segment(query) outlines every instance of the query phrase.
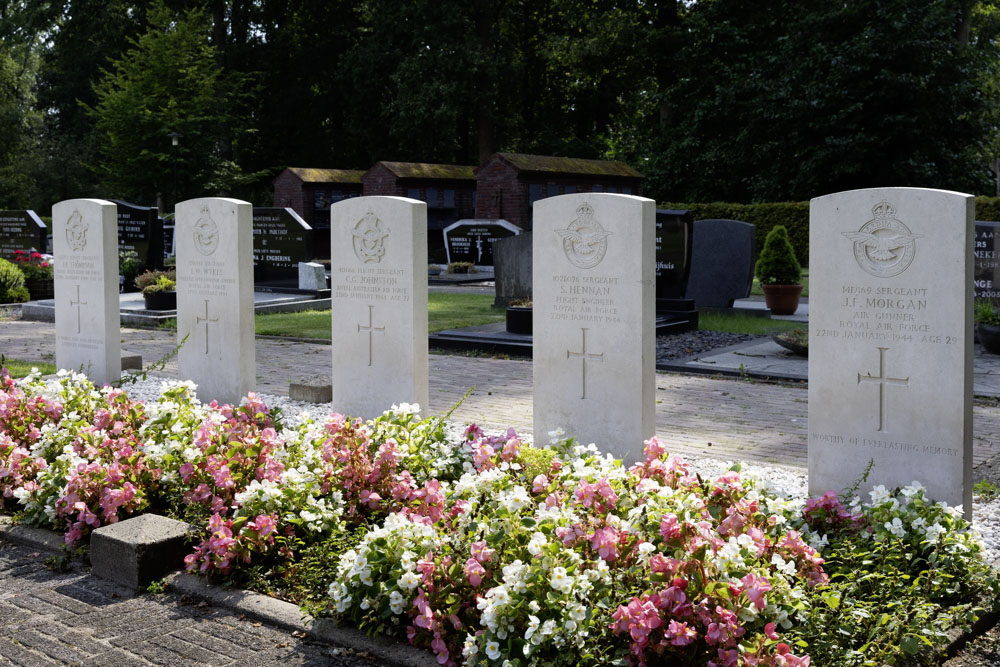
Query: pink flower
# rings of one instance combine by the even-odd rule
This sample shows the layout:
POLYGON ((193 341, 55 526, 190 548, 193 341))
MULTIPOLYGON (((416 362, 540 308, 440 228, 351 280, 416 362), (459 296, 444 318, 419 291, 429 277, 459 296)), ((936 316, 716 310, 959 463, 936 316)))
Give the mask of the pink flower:
POLYGON ((697 637, 697 632, 692 628, 688 627, 687 622, 679 622, 672 619, 664 636, 669 640, 671 645, 680 647, 688 645, 694 642, 697 637))
POLYGON ((660 533, 664 540, 670 540, 678 538, 681 536, 681 528, 679 524, 677 516, 671 513, 667 513, 661 518, 660 533))
POLYGON ((744 586, 744 593, 759 611, 763 610, 766 605, 765 594, 772 589, 771 585, 766 578, 761 577, 756 574, 751 572, 744 576, 741 580, 744 586))
POLYGON ((617 549, 619 538, 619 533, 613 526, 606 526, 595 531, 591 539, 592 547, 598 551, 598 555, 605 561, 613 561, 618 555, 617 549))
POLYGON ((486 541, 480 541, 472 543, 471 547, 471 554, 477 561, 481 563, 490 561, 495 553, 495 549, 488 548, 486 541))
POLYGON ((778 643, 775 648, 775 659, 773 664, 777 667, 809 667, 810 663, 810 656, 798 657, 790 653, 790 649, 788 645, 784 643, 778 643))
POLYGON ((533 482, 532 493, 541 493, 548 489, 549 481, 545 474, 539 474, 534 478, 533 482))
POLYGON ((466 562, 464 569, 465 574, 470 584, 474 587, 480 586, 482 582, 482 577, 486 574, 486 570, 482 566, 479 561, 474 558, 469 558, 466 562))
POLYGON ((776 630, 776 625, 773 621, 765 625, 764 633, 767 638, 773 640, 779 639, 778 633, 777 635, 776 630))

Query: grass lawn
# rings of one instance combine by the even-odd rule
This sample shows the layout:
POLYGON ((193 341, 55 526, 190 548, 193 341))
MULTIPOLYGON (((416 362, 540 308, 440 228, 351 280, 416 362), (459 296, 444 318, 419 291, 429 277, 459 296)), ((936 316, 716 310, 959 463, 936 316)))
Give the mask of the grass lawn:
MULTIPOLYGON (((808 268, 803 268, 802 277, 801 281, 803 285, 802 297, 808 297, 809 285, 809 272, 808 268)), ((760 286, 758 279, 754 276, 753 284, 750 295, 763 296, 763 291, 760 286)))
POLYGON ((806 329, 807 325, 803 323, 757 316, 738 314, 729 314, 700 312, 699 317, 699 330, 718 331, 736 333, 761 334, 766 335, 776 332, 785 331, 793 329, 806 329))
POLYGON ((37 367, 45 375, 56 373, 56 368, 54 364, 45 362, 26 362, 14 359, 4 358, 0 363, 0 367, 5 367, 13 378, 18 378, 23 377, 29 373, 33 367, 37 367))
MULTIPOLYGON (((430 293, 428 297, 429 332, 503 321, 505 315, 504 311, 492 308, 493 297, 489 295, 469 294, 430 293)), ((255 329, 258 335, 281 335, 321 339, 329 339, 331 335, 330 310, 306 311, 295 313, 274 313, 257 315, 255 329)))

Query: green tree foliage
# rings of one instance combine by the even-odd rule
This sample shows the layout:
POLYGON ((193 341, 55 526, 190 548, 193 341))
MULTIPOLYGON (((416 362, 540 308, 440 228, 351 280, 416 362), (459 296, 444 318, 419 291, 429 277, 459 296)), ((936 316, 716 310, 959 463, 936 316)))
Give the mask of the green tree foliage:
POLYGON ((109 195, 152 204, 160 193, 169 198, 172 192, 172 154, 168 132, 179 132, 182 136, 178 150, 178 171, 182 176, 178 198, 218 192, 239 176, 237 168, 220 156, 220 128, 230 121, 229 106, 236 92, 217 65, 215 48, 208 41, 211 24, 204 10, 194 9, 176 15, 160 2, 149 9, 149 27, 123 56, 113 61, 111 67, 95 85, 96 105, 88 107, 101 141, 99 174, 102 190, 109 195))
POLYGON ((796 284, 800 282, 802 270, 789 239, 787 229, 779 224, 768 233, 762 250, 755 264, 755 274, 761 284, 778 284, 783 285, 796 284))

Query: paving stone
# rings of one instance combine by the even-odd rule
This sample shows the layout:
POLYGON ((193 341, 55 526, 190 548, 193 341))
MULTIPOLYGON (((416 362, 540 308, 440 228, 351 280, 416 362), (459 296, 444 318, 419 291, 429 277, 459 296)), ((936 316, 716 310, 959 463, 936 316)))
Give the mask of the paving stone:
POLYGON ((174 570, 183 567, 183 559, 187 552, 186 539, 190 526, 183 522, 153 514, 145 514, 133 518, 100 527, 92 533, 90 541, 90 556, 94 574, 136 591, 174 570))
POLYGON ((153 638, 152 643, 176 653, 181 656, 206 665, 218 665, 228 663, 231 659, 227 655, 212 651, 193 643, 182 640, 170 634, 153 638))

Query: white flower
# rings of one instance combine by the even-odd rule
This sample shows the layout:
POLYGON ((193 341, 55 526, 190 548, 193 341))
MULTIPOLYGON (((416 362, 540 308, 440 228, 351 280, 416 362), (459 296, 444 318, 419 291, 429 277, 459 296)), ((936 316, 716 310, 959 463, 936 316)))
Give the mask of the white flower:
POLYGON ((568 606, 568 612, 571 619, 578 622, 583 622, 586 618, 586 608, 581 604, 575 603, 568 606))
POLYGON ((568 575, 564 567, 555 567, 552 571, 550 583, 552 588, 565 594, 569 594, 572 588, 574 581, 574 577, 568 575))
POLYGON ((558 627, 556 621, 552 619, 547 619, 542 625, 540 631, 542 634, 547 636, 555 633, 558 627))
POLYGON ((478 652, 478 647, 476 637, 471 634, 467 634, 463 647, 462 655, 466 660, 466 664, 471 664, 476 661, 474 659, 478 652))
POLYGON ((901 521, 897 516, 890 522, 885 522, 883 527, 892 534, 898 537, 903 537, 905 534, 905 529, 901 521))
POLYGON ((884 485, 877 485, 871 490, 870 494, 872 505, 879 505, 888 500, 889 498, 889 493, 884 485))
POLYGON ((406 571, 397 581, 397 585, 401 588, 412 591, 420 584, 420 577, 411 571, 406 571))
POLYGON ((932 525, 927 527, 925 531, 925 534, 930 541, 936 541, 940 535, 946 529, 936 522, 932 525))
POLYGON ((486 654, 490 660, 497 660, 500 656, 499 643, 491 640, 487 642, 485 649, 486 654))
POLYGON ((794 576, 796 569, 795 561, 790 561, 786 562, 778 553, 773 553, 771 559, 771 563, 779 573, 781 573, 787 576, 794 576))
POLYGON ((535 532, 532 537, 527 546, 528 552, 533 556, 538 556, 547 542, 547 538, 545 534, 540 532, 535 532))
POLYGON ((391 610, 394 614, 398 615, 403 613, 406 600, 398 591, 395 590, 390 593, 389 601, 391 610))
POLYGON ((529 615, 529 623, 524 635, 524 639, 527 641, 531 639, 531 638, 539 627, 540 623, 540 619, 534 615, 529 615))

